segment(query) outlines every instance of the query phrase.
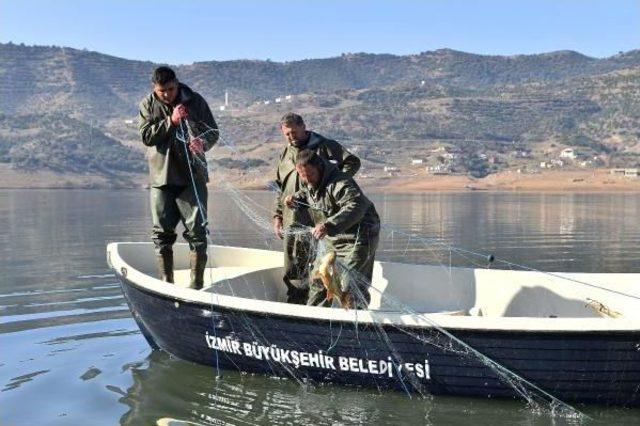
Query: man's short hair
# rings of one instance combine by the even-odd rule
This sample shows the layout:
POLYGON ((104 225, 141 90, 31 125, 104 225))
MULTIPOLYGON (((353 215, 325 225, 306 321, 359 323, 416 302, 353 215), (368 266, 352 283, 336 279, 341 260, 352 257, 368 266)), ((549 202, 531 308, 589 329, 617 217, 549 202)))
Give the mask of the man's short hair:
POLYGON ((176 80, 176 75, 174 71, 170 68, 166 66, 160 66, 154 70, 152 77, 152 83, 157 84, 164 85, 172 81, 176 80))
POLYGON ((304 126, 305 124, 303 118, 299 115, 295 113, 291 112, 289 112, 282 117, 281 122, 280 120, 281 125, 289 126, 293 125, 300 126, 304 126))
POLYGON ((299 152, 296 159, 296 167, 300 166, 301 167, 305 167, 309 165, 317 167, 323 167, 323 160, 314 150, 304 149, 299 152))

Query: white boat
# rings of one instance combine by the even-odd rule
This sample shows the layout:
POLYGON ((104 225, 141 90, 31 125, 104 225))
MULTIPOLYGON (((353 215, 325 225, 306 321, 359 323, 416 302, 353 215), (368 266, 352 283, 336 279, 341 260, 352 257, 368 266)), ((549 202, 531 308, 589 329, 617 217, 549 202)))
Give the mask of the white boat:
POLYGON ((185 360, 222 368, 332 382, 442 394, 515 397, 519 393, 504 380, 515 377, 535 392, 564 400, 631 406, 640 406, 640 274, 555 273, 463 268, 383 262, 375 262, 369 310, 353 310, 287 304, 283 273, 283 258, 280 252, 239 247, 209 246, 210 266, 205 272, 205 287, 201 291, 186 288, 189 278, 187 245, 175 244, 175 285, 155 279, 156 261, 152 243, 112 243, 107 246, 107 259, 120 281, 131 312, 150 345, 185 360))

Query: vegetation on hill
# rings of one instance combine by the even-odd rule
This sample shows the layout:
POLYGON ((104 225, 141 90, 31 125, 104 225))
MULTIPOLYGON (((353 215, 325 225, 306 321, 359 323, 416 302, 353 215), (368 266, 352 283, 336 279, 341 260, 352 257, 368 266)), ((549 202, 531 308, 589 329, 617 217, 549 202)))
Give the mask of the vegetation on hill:
MULTIPOLYGON (((423 158, 428 166, 454 173, 465 173, 479 177, 507 168, 537 168, 541 162, 558 162, 560 151, 573 147, 580 157, 561 161, 564 167, 607 165, 614 167, 640 166, 640 49, 599 60, 569 50, 538 55, 486 56, 444 49, 405 56, 363 54, 345 54, 339 57, 282 63, 249 60, 200 62, 176 67, 180 79, 207 98, 220 125, 223 139, 213 152, 212 166, 227 172, 261 171, 269 177, 282 142, 278 129, 279 116, 290 110, 302 113, 311 128, 345 143, 365 159, 365 170, 383 170, 386 165, 406 169, 412 158, 423 158), (218 109, 228 91, 231 102, 224 111, 218 109)), ((138 102, 150 89, 149 76, 156 63, 126 60, 94 52, 56 47, 0 44, 0 161, 18 168, 110 174, 146 171, 135 120, 138 102)))
POLYGON ((125 147, 121 143, 89 125, 67 116, 58 114, 8 116, 0 113, 0 162, 10 163, 15 167, 29 170, 46 169, 61 172, 100 174, 112 174, 120 172, 143 172, 145 168, 144 156, 140 151, 125 147))

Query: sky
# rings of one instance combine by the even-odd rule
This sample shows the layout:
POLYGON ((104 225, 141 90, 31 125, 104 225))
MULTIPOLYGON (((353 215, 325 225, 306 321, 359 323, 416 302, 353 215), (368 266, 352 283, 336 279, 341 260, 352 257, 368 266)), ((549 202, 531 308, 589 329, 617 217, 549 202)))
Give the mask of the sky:
POLYGON ((29 45, 52 45, 86 49, 125 58, 177 65, 210 60, 252 59, 284 61, 338 56, 343 53, 365 52, 370 53, 412 54, 444 48, 480 54, 502 55, 531 54, 562 50, 574 50, 589 56, 601 58, 640 47, 640 0, 340 0, 207 0, 55 0, 0 0, 0 42, 23 43, 29 45))

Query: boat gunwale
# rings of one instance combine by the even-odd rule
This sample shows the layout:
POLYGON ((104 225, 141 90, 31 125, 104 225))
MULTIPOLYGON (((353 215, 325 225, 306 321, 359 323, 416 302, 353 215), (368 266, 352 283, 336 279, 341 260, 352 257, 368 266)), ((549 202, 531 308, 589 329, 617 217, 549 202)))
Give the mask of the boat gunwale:
MULTIPOLYGON (((536 333, 544 332, 555 333, 592 333, 596 332, 613 333, 640 333, 640 321, 632 318, 550 318, 528 317, 498 317, 450 315, 445 312, 435 313, 403 313, 395 311, 361 310, 351 310, 302 305, 224 295, 213 292, 190 289, 161 281, 134 268, 120 256, 118 246, 122 244, 146 244, 133 242, 129 243, 116 242, 107 244, 108 264, 119 279, 123 279, 143 292, 161 296, 165 299, 197 304, 211 308, 215 306, 231 310, 242 311, 257 315, 294 318, 316 321, 324 321, 367 324, 423 329, 437 328, 474 331, 536 333)), ((271 251, 251 248, 233 247, 239 249, 271 251)), ((227 246, 211 246, 223 248, 227 246)))

